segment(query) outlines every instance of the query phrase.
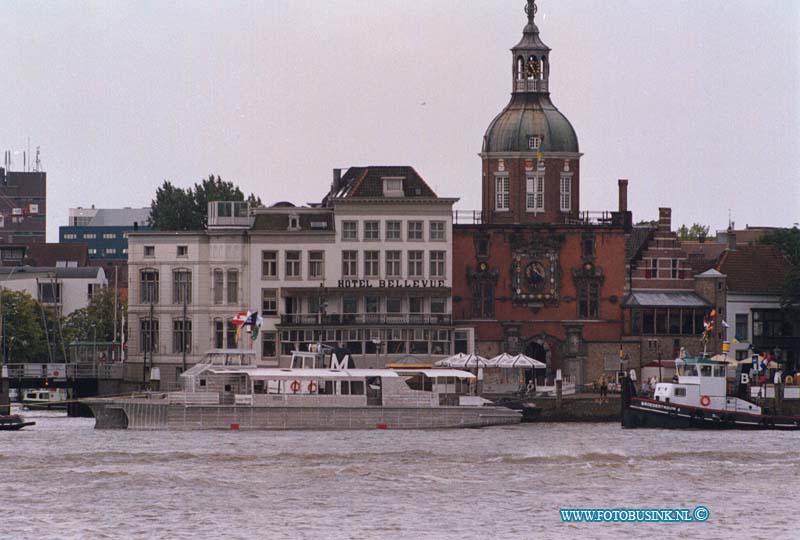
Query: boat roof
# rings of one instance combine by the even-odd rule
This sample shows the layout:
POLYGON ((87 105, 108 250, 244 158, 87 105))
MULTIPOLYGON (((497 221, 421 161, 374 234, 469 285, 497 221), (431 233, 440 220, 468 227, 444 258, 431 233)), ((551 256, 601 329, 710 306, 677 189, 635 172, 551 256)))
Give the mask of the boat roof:
POLYGON ((244 374, 256 378, 273 378, 277 377, 296 378, 348 378, 353 377, 357 378, 370 377, 398 377, 399 375, 396 371, 384 369, 349 369, 343 370, 321 369, 293 369, 271 368, 244 368, 237 366, 213 366, 207 370, 213 373, 244 374))
POLYGON ((395 377, 419 374, 432 378, 438 377, 475 378, 474 374, 466 371, 451 369, 402 369, 398 370, 388 369, 345 369, 341 370, 325 369, 296 369, 229 366, 209 366, 207 371, 217 374, 244 374, 256 378, 274 378, 278 377, 293 378, 328 378, 332 379, 341 378, 388 377, 395 377))
POLYGON ((428 377, 446 377, 469 378, 475 378, 475 375, 467 371, 452 369, 418 369, 401 368, 394 370, 404 375, 421 373, 428 377))
POLYGON ((687 357, 685 358, 679 358, 675 360, 676 363, 681 362, 685 364, 692 364, 699 365, 697 364, 710 365, 727 365, 727 361, 722 361, 714 360, 710 358, 699 357, 691 358, 687 357))

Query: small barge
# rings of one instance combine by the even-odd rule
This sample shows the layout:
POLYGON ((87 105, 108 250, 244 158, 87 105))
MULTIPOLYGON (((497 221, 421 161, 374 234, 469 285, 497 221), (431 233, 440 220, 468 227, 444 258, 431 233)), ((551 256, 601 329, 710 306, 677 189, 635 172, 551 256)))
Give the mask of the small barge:
POLYGON ((480 427, 520 423, 522 414, 504 407, 493 406, 488 401, 471 394, 475 387, 474 374, 452 369, 355 369, 348 355, 338 355, 324 347, 321 351, 293 353, 291 369, 259 366, 254 351, 236 350, 211 350, 202 361, 181 375, 184 390, 176 392, 151 392, 124 397, 83 399, 96 417, 96 429, 181 430, 234 429, 292 430, 423 429, 480 427))

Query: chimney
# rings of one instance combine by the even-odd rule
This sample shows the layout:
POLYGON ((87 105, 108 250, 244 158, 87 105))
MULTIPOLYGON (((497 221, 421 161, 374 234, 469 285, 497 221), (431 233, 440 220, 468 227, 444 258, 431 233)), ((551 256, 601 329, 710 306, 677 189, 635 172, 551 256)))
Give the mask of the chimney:
POLYGON ((729 227, 727 231, 727 249, 730 251, 736 251, 736 234, 732 227, 729 227))
POLYGON ((658 229, 657 229, 659 233, 667 233, 671 232, 671 208, 659 208, 659 214, 658 229))
POLYGON ((618 212, 627 212, 628 208, 627 194, 628 188, 628 179, 618 179, 619 203, 618 212))
POLYGON ((338 192, 340 188, 341 184, 341 169, 337 168, 333 168, 333 178, 331 190, 332 195, 338 192))
POLYGON ((134 221, 133 226, 134 231, 138 231, 139 225, 138 227, 138 222, 134 221))

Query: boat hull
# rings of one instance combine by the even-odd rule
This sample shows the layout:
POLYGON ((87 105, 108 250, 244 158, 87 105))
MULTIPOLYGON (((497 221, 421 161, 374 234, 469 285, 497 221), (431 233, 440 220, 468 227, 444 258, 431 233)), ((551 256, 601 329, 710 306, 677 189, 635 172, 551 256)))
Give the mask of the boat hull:
POLYGON ((629 405, 623 406, 622 415, 622 427, 627 428, 705 429, 773 430, 800 430, 800 416, 786 416, 768 415, 708 409, 678 404, 666 403, 645 398, 631 397, 629 405))
POLYGON ((28 410, 67 410, 67 401, 29 401, 23 400, 22 403, 24 408, 28 410))
POLYGON ((19 430, 25 427, 35 425, 35 422, 27 421, 22 417, 18 415, 0 415, 0 431, 14 431, 19 430))
POLYGON ((151 400, 87 400, 83 402, 90 408, 96 419, 95 429, 173 430, 330 430, 474 428, 521 423, 521 416, 519 412, 501 407, 394 407, 373 406, 353 407, 304 407, 213 405, 193 405, 173 404, 151 400))

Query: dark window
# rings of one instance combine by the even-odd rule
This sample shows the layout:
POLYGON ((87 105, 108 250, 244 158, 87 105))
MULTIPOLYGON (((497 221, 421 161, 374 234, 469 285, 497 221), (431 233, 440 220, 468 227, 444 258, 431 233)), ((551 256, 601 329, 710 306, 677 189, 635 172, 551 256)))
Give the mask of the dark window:
POLYGON ((159 322, 157 319, 144 319, 140 321, 140 351, 143 353, 148 353, 156 352, 158 348, 159 322))
POLYGON ((631 309, 631 321, 632 335, 642 335, 642 314, 641 310, 637 309, 631 309))
POLYGON ((585 237, 582 241, 582 256, 585 258, 589 258, 594 257, 595 242, 593 237, 585 237))
POLYGON ((735 325, 735 337, 737 341, 748 341, 749 338, 748 333, 748 329, 749 315, 746 313, 742 314, 736 314, 735 325))
POLYGON ((215 348, 220 349, 224 347, 224 322, 218 319, 214 321, 214 344, 215 348))
POLYGON ((157 270, 151 269, 146 269, 141 271, 140 276, 140 295, 141 303, 145 304, 154 303, 158 303, 159 297, 159 274, 157 270))
POLYGON ((226 348, 230 348, 233 349, 237 347, 236 341, 236 332, 237 328, 230 319, 229 321, 228 319, 226 327, 226 348))
POLYGON ((173 303, 178 304, 186 303, 191 305, 192 299, 192 275, 190 270, 175 270, 173 273, 173 303))
POLYGON ((227 275, 227 304, 238 304, 238 270, 228 270, 227 275))
POLYGON ((595 282, 591 281, 586 283, 582 283, 578 285, 578 317, 596 319, 599 311, 599 285, 595 282))
POLYGON ((178 319, 173 321, 173 352, 176 353, 191 352, 191 340, 192 322, 189 320, 178 319))
POLYGON ((277 337, 275 332, 264 332, 262 335, 262 357, 275 357, 277 354, 276 337, 277 337))

